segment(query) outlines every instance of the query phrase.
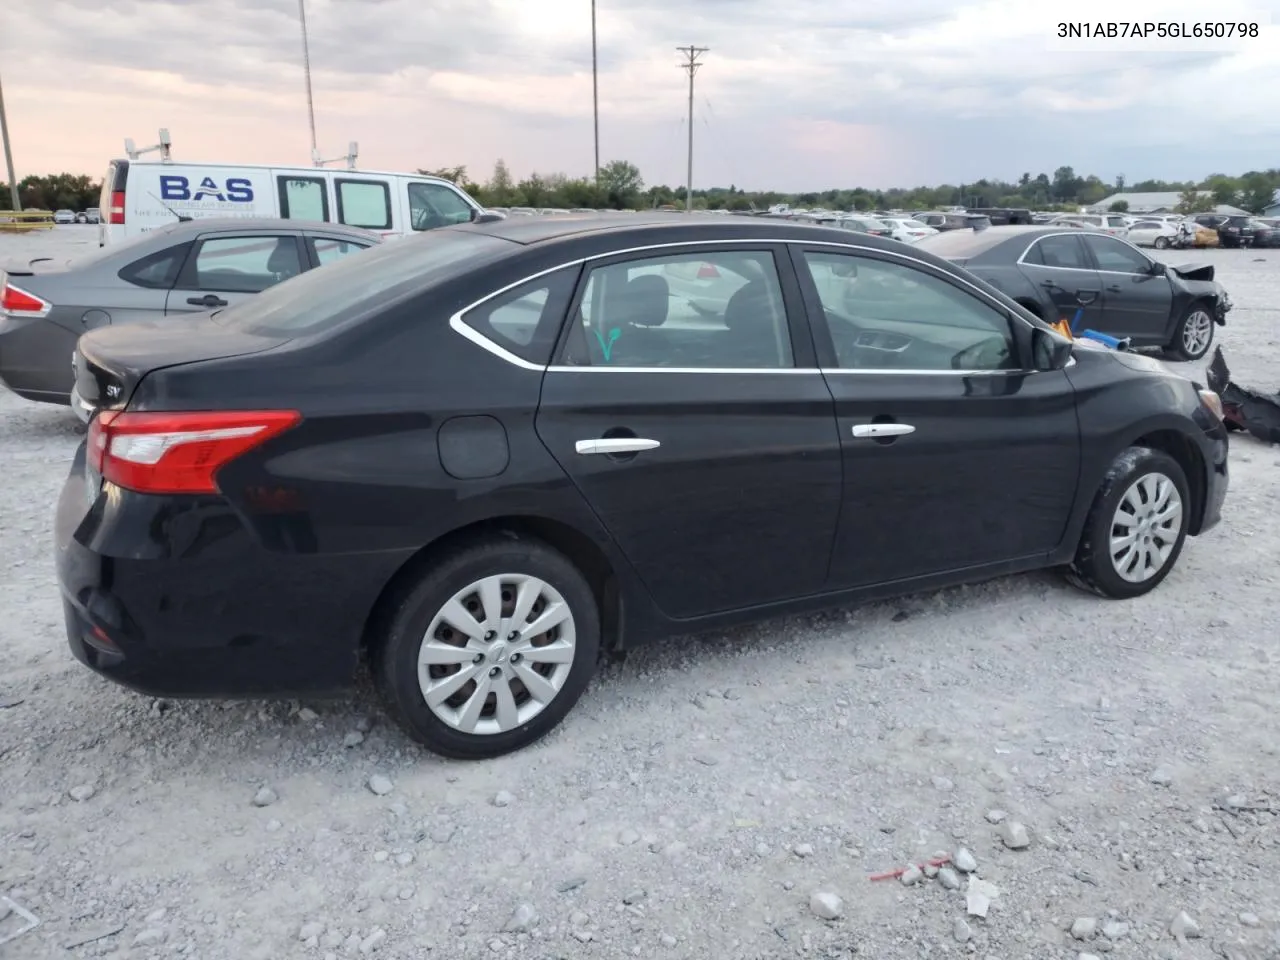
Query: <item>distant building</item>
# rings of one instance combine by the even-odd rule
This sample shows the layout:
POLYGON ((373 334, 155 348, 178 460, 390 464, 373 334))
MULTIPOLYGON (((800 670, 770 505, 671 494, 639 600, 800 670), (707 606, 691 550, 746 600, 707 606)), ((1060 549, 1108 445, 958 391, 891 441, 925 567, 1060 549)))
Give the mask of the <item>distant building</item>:
POLYGON ((1262 212, 1262 216, 1273 217, 1280 216, 1280 190, 1276 190, 1271 203, 1266 206, 1262 212))
POLYGON ((1210 212, 1218 215, 1227 216, 1254 216, 1251 212, 1229 204, 1219 204, 1214 206, 1210 212))
MULTIPOLYGON (((1181 192, 1151 192, 1149 193, 1117 193, 1087 208, 1090 213, 1108 213, 1113 204, 1122 201, 1127 204, 1127 214, 1151 214, 1176 213, 1182 196, 1181 192)), ((1198 195, 1202 197, 1212 196, 1209 191, 1198 191, 1198 195)))

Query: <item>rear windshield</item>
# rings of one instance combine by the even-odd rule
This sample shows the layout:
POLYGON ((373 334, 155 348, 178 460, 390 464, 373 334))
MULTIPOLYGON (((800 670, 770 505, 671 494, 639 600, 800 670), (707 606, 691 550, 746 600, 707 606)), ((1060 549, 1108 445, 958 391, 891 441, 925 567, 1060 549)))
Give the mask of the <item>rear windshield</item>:
POLYGON ((442 228, 410 237, 392 239, 377 247, 312 270, 274 286, 215 315, 215 323, 254 335, 274 337, 295 337, 323 332, 359 315, 373 305, 448 279, 464 270, 497 259, 514 248, 510 242, 480 233, 442 228))
POLYGON ((922 238, 915 246, 941 257, 956 259, 962 258, 967 259, 980 255, 1000 243, 1000 237, 993 238, 987 231, 976 231, 969 229, 962 229, 943 232, 922 238))

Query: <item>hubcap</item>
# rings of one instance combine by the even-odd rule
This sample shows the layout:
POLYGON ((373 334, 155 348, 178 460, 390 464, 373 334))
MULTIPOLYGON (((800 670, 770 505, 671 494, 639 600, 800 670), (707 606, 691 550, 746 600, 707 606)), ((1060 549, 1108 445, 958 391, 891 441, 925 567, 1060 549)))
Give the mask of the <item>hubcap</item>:
POLYGON ((1198 355, 1206 350, 1210 342, 1212 331, 1212 320, 1208 313, 1202 310, 1198 310, 1188 317, 1183 332, 1183 344, 1187 353, 1194 355, 1198 355))
POLYGON ((1166 565, 1177 541, 1182 525, 1183 505, 1176 486, 1170 478, 1160 473, 1150 473, 1141 477, 1130 486, 1118 504, 1111 526, 1110 554, 1114 568, 1123 579, 1131 583, 1143 583, 1160 572, 1166 565))
POLYGON ((556 589, 536 577, 517 574, 502 574, 481 579, 460 590, 436 613, 422 642, 418 658, 418 680, 426 704, 439 719, 460 732, 479 735, 504 733, 532 720, 557 696, 566 681, 576 653, 575 621, 568 604, 556 589))

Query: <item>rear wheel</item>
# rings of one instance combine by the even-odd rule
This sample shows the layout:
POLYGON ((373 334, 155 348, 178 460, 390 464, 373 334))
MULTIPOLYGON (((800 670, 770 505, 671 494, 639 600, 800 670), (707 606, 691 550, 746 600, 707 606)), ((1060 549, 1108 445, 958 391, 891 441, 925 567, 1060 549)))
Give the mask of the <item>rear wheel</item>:
POLYGON ((1207 306, 1202 303, 1190 304, 1175 329, 1173 338, 1167 348, 1178 358, 1185 361, 1200 360, 1208 351, 1214 338, 1214 320, 1207 306))
POLYGON ((600 628, 598 607, 588 582, 567 558, 538 541, 493 540, 452 553, 431 567, 405 594, 372 651, 373 678, 390 714, 409 735, 435 753, 458 759, 485 759, 516 751, 539 739, 561 722, 585 689, 599 660, 600 628))
POLYGON ((1132 446, 1116 459, 1095 496, 1068 577, 1076 585, 1109 598, 1124 599, 1140 596, 1155 588, 1167 576, 1175 564, 1184 543, 1190 519, 1191 502, 1186 475, 1177 461, 1162 451, 1132 446))

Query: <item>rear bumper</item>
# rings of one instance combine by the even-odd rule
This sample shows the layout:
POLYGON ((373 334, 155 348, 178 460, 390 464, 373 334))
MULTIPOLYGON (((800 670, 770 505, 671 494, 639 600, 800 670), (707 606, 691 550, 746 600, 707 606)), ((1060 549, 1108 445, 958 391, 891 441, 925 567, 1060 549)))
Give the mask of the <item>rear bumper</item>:
POLYGON ((144 496, 114 489, 90 503, 82 442, 60 497, 55 524, 57 563, 69 648, 78 661, 120 684, 150 695, 178 697, 278 696, 344 688, 354 681, 365 621, 380 592, 405 557, 388 555, 320 555, 289 544, 306 536, 282 520, 277 544, 265 544, 221 500, 144 496))

